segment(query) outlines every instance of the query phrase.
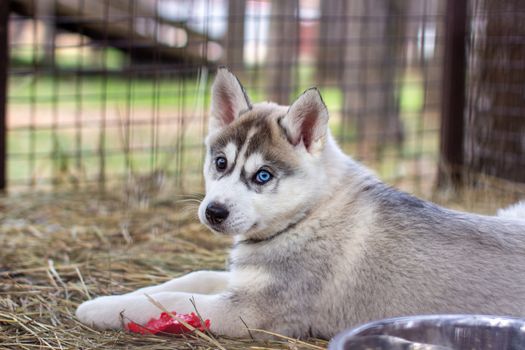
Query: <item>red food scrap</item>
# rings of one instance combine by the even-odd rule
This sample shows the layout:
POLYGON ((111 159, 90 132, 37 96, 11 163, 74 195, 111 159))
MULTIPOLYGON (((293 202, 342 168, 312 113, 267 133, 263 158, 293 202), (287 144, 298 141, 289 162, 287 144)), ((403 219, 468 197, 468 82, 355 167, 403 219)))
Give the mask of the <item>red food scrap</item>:
MULTIPOLYGON (((157 334, 162 333, 179 334, 193 332, 176 319, 172 317, 168 312, 163 312, 158 319, 153 318, 149 320, 147 324, 143 326, 137 324, 133 322, 128 323, 127 326, 128 330, 135 333, 146 334, 157 334)), ((201 331, 208 330, 210 326, 210 320, 205 320, 203 326, 199 317, 195 313, 187 314, 177 314, 172 312, 177 318, 181 319, 196 329, 201 331)))

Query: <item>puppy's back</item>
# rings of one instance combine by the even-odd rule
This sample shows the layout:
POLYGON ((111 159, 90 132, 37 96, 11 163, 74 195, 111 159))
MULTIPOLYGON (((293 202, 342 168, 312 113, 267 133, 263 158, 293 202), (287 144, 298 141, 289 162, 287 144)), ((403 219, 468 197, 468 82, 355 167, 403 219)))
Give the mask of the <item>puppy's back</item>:
POLYGON ((437 313, 474 313, 525 316, 525 221, 469 214, 445 209, 390 188, 384 188, 375 196, 376 210, 376 226, 368 244, 367 262, 362 265, 366 275, 376 276, 375 285, 382 290, 376 302, 386 302, 381 308, 390 316, 437 313))

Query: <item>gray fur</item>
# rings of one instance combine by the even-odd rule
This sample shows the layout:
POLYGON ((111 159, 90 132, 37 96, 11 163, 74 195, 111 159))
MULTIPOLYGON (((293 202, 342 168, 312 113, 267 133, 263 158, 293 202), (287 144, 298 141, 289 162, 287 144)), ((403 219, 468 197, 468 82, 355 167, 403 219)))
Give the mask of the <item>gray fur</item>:
MULTIPOLYGON (((199 212, 201 221, 216 231, 235 236, 228 272, 197 272, 122 296, 103 297, 81 304, 76 314, 83 322, 102 328, 120 328, 119 314, 142 324, 159 313, 143 295, 147 294, 169 309, 182 313, 191 312, 194 306, 187 301, 192 296, 201 315, 211 319, 212 331, 231 336, 248 336, 246 327, 264 329, 288 336, 329 338, 343 329, 376 319, 420 314, 465 313, 525 316, 525 220, 477 215, 449 210, 399 191, 384 184, 365 168, 342 153, 326 128, 326 116, 316 121, 315 109, 324 112, 317 92, 311 91, 300 98, 293 109, 271 104, 256 104, 234 120, 210 121, 216 127, 207 139, 208 153, 205 167, 207 193, 199 212), (266 163, 278 169, 275 180, 253 192, 245 166, 253 153, 266 163), (234 170, 221 177, 214 173, 213 158, 227 147, 235 147, 234 170), (231 213, 220 227, 208 223, 203 213, 210 201, 220 201, 231 213), (293 140, 286 140, 286 130, 291 132, 293 140), (311 119, 303 122, 301 110, 311 119), (282 118, 292 120, 282 125, 282 118)), ((232 110, 239 110, 230 102, 247 100, 237 80, 222 72, 216 85, 238 96, 219 94, 214 98, 231 98, 233 101, 214 101, 217 106, 226 105, 232 110)), ((519 211, 514 208, 511 214, 515 218, 519 211)))

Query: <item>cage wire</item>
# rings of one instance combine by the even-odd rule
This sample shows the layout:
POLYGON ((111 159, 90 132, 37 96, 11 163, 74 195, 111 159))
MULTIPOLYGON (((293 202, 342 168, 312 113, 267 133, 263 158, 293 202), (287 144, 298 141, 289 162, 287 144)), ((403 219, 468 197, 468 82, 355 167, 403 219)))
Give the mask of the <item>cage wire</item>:
POLYGON ((318 86, 331 115, 330 126, 333 134, 346 152, 377 171, 381 178, 408 191, 429 197, 434 187, 439 157, 445 4, 445 0, 348 0, 292 0, 288 1, 266 0, 115 0, 11 0, 9 21, 8 178, 10 188, 52 187, 67 184, 77 186, 92 183, 102 186, 123 181, 135 185, 147 182, 148 191, 154 191, 167 182, 184 191, 202 191, 203 140, 206 134, 210 86, 218 65, 227 65, 240 79, 254 102, 266 100, 288 105, 308 87, 318 86))

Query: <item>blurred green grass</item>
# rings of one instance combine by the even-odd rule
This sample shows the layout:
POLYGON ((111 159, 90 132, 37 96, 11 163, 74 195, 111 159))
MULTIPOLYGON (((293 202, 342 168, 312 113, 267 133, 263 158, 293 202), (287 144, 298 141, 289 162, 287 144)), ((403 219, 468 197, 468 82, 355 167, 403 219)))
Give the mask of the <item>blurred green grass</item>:
MULTIPOLYGON (((156 110, 172 115, 189 115, 202 120, 209 107, 209 93, 212 77, 202 84, 196 79, 185 79, 169 76, 164 77, 146 78, 109 76, 56 77, 51 76, 11 77, 8 97, 10 106, 25 108, 33 104, 36 124, 34 128, 16 127, 10 131, 8 139, 9 153, 18 155, 9 159, 8 172, 9 179, 51 178, 58 174, 66 179, 71 176, 82 179, 97 178, 103 166, 107 176, 126 173, 126 164, 130 163, 135 171, 145 173, 162 168, 168 173, 195 179, 200 177, 203 153, 202 149, 203 125, 191 126, 183 131, 175 121, 159 127, 164 131, 159 144, 163 149, 157 155, 150 149, 156 147, 152 138, 152 125, 133 125, 132 130, 133 147, 139 145, 141 149, 126 153, 126 146, 121 134, 126 133, 122 125, 108 127, 102 135, 98 123, 78 131, 73 124, 66 128, 39 128, 38 112, 56 110, 62 113, 81 110, 81 117, 92 118, 96 121, 104 109, 130 110, 150 119, 156 110), (102 145, 107 151, 102 161, 99 156, 102 145), (79 154, 82 158, 80 165, 75 159, 79 154), (38 152, 33 158, 32 152, 38 152)), ((420 75, 410 71, 403 78, 399 92, 401 114, 407 137, 401 150, 391 148, 385 153, 381 164, 370 163, 382 176, 390 177, 402 175, 405 164, 399 159, 410 161, 424 154, 436 153, 437 133, 421 133, 430 125, 424 124, 424 93, 420 75)), ((327 106, 334 116, 340 115, 344 96, 338 87, 321 85, 320 89, 327 106)), ((305 69, 300 75, 301 90, 294 92, 298 94, 311 85, 312 69, 305 69)), ((246 86, 252 101, 264 100, 264 91, 246 86)), ((357 152, 352 145, 353 135, 345 135, 345 151, 357 152)), ((337 131, 339 118, 335 117, 331 127, 337 131)), ((75 120, 75 116, 69 116, 70 122, 75 120)))
MULTIPOLYGON (((165 106, 178 106, 193 107, 199 97, 198 92, 202 90, 196 80, 187 79, 165 78, 154 79, 110 76, 106 77, 94 76, 71 76, 58 78, 51 76, 12 77, 9 81, 9 104, 59 104, 63 106, 74 106, 80 104, 85 107, 99 106, 103 103, 117 104, 122 103, 130 103, 134 106, 141 107, 149 107, 154 105, 165 106)), ((210 83, 205 86, 205 91, 209 91, 210 83)))

